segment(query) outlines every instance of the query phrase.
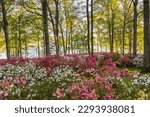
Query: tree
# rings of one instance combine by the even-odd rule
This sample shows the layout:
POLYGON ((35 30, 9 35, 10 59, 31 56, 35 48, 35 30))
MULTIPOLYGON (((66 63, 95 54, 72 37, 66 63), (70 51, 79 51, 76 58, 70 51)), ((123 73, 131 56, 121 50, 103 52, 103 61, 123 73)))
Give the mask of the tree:
POLYGON ((150 71, 150 15, 149 11, 150 9, 149 4, 149 0, 143 0, 144 4, 143 2, 144 6, 144 71, 150 71))
POLYGON ((59 55, 60 48, 59 35, 59 2, 60 4, 59 0, 54 0, 55 8, 55 12, 53 15, 51 10, 49 6, 50 1, 49 3, 49 0, 47 6, 49 12, 50 20, 52 24, 54 37, 55 41, 56 50, 56 54, 59 55), (55 17, 53 17, 54 14, 55 17))
POLYGON ((55 10, 56 14, 55 12, 56 17, 55 15, 55 20, 56 24, 55 22, 56 28, 56 32, 55 30, 56 38, 56 43, 55 41, 56 49, 56 54, 59 55, 59 48, 60 50, 59 45, 60 47, 59 42, 59 0, 54 0, 55 4, 55 10))
POLYGON ((134 13, 133 24, 133 55, 136 56, 137 52, 137 23, 138 13, 137 8, 138 4, 138 0, 132 0, 134 9, 134 13))
POLYGON ((88 50, 88 54, 90 54, 90 23, 89 10, 89 0, 86 0, 86 6, 87 20, 87 40, 88 50))
POLYGON ((126 30, 127 24, 131 21, 128 21, 129 17, 128 19, 131 7, 131 4, 132 2, 128 0, 121 0, 122 5, 123 9, 123 22, 122 35, 122 53, 125 54, 125 50, 126 40, 126 30))
POLYGON ((42 10, 43 22, 43 33, 44 37, 43 35, 45 43, 45 49, 46 55, 47 57, 50 53, 49 42, 49 38, 48 25, 48 15, 47 4, 47 0, 42 0, 41 2, 42 6, 42 10))
POLYGON ((93 55, 94 49, 93 33, 94 24, 93 21, 94 23, 93 18, 93 0, 91 0, 91 20, 90 22, 90 17, 89 13, 90 15, 89 10, 89 0, 86 1, 86 6, 87 20, 87 39, 88 53, 93 55), (90 33, 91 31, 91 35, 90 33))
POLYGON ((7 59, 10 59, 10 52, 9 39, 8 25, 7 14, 6 15, 5 1, 4 0, 0 0, 0 2, 2 9, 3 23, 3 28, 5 37, 6 49, 7 59))
POLYGON ((143 21, 142 11, 139 10, 144 7, 140 0, 6 0, 1 0, 0 3, 4 2, 2 10, 2 4, 0 4, 0 28, 3 28, 4 33, 0 32, 0 37, 1 52, 4 51, 5 45, 6 49, 10 51, 11 55, 8 56, 23 57, 28 57, 28 53, 30 48, 34 49, 39 56, 52 54, 55 53, 58 55, 62 52, 65 54, 80 53, 84 53, 93 54, 95 49, 98 52, 102 51, 119 52, 125 53, 128 52, 132 54, 132 50, 135 56, 138 52, 142 53, 144 49, 143 46, 143 26, 142 19, 143 21), (12 49, 7 49, 8 47, 12 49))
POLYGON ((93 56, 94 50, 94 46, 93 33, 93 28, 94 24, 93 19, 93 0, 91 0, 91 53, 93 56))

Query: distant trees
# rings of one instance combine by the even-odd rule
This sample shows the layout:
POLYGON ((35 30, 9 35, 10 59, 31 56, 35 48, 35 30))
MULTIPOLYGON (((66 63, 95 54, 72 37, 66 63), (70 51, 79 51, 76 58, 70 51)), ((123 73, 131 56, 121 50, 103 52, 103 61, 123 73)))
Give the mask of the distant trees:
POLYGON ((3 27, 3 32, 5 33, 0 32, 0 41, 7 44, 4 45, 2 49, 5 47, 8 60, 11 56, 22 57, 28 57, 28 48, 32 47, 36 48, 37 55, 40 56, 44 55, 47 56, 54 53, 58 55, 62 54, 81 53, 87 53, 92 54, 96 51, 119 52, 123 54, 130 53, 135 55, 144 51, 143 42, 143 26, 142 22, 143 18, 140 9, 144 7, 140 0, 87 0, 85 1, 73 0, 16 0, 0 0, 0 19, 2 19, 1 27, 3 27), (2 41, 5 39, 5 42, 2 41))

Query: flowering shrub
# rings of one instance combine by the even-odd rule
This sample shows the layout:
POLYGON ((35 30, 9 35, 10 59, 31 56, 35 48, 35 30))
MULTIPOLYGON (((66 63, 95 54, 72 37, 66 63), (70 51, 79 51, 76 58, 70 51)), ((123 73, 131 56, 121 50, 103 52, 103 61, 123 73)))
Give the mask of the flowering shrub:
POLYGON ((29 61, 31 59, 27 58, 12 58, 8 60, 6 59, 1 59, 0 61, 0 65, 4 65, 9 64, 15 65, 19 63, 19 64, 23 64, 29 61))
POLYGON ((72 67, 67 66, 63 67, 61 66, 56 68, 55 68, 53 72, 51 74, 49 78, 50 78, 53 83, 57 84, 58 88, 61 87, 66 87, 66 86, 71 84, 71 83, 75 81, 78 76, 76 72, 74 71, 72 67))
POLYGON ((27 62, 23 63, 25 64, 19 64, 17 61, 16 65, 6 63, 5 65, 1 66, 0 67, 0 79, 1 77, 0 84, 0 89, 2 90, 1 95, 2 96, 4 96, 0 98, 8 98, 11 94, 18 99, 22 98, 20 96, 21 94, 19 93, 24 93, 20 90, 26 91, 25 90, 21 89, 26 87, 26 84, 30 89, 30 85, 31 85, 40 80, 45 78, 47 76, 46 71, 46 69, 39 66, 37 66, 31 61, 27 62))
POLYGON ((133 86, 133 90, 137 92, 135 97, 137 98, 135 99, 141 99, 139 100, 144 99, 145 100, 146 99, 150 99, 150 76, 146 74, 140 76, 138 76, 140 77, 136 79, 131 82, 131 83, 133 86))
POLYGON ((147 89, 146 88, 147 86, 149 91, 150 85, 150 76, 149 76, 146 74, 139 77, 139 78, 132 81, 132 84, 135 85, 136 85, 142 89, 143 88, 146 92, 147 89))
POLYGON ((100 75, 107 78, 107 77, 111 77, 120 78, 125 77, 132 78, 134 74, 130 73, 129 73, 127 69, 117 69, 116 64, 116 63, 111 60, 113 59, 108 59, 110 60, 107 60, 103 62, 103 66, 99 68, 99 71, 100 75))
POLYGON ((130 99, 128 100, 133 99, 131 100, 136 99, 140 99, 138 100, 145 99, 150 99, 150 77, 147 75, 144 75, 140 76, 138 78, 132 79, 121 79, 123 78, 119 79, 109 78, 108 80, 113 84, 113 88, 115 92, 115 95, 117 95, 117 99, 130 99))
POLYGON ((31 80, 40 79, 46 76, 46 69, 42 67, 34 65, 36 64, 31 61, 28 62, 24 62, 26 63, 22 65, 22 64, 20 65, 19 63, 15 65, 9 64, 8 63, 2 66, 0 66, 0 78, 2 79, 11 77, 14 78, 19 77, 28 78, 26 79, 31 80))
POLYGON ((84 100, 88 100, 105 99, 115 99, 115 97, 114 93, 112 89, 112 85, 108 82, 107 81, 105 78, 101 78, 99 75, 95 75, 97 76, 89 79, 87 79, 83 78, 83 77, 79 79, 72 83, 73 84, 65 89, 67 90, 63 90, 57 89, 56 92, 52 95, 55 97, 62 99, 69 99, 84 100))
POLYGON ((133 73, 129 73, 128 69, 118 69, 117 66, 119 62, 117 61, 121 56, 116 53, 109 54, 103 55, 99 54, 91 56, 86 54, 82 55, 71 55, 61 56, 53 55, 43 58, 26 59, 20 58, 14 58, 8 61, 6 60, 0 60, 0 99, 90 99, 88 100, 95 99, 116 99, 119 94, 115 93, 114 83, 107 79, 112 78, 116 80, 116 81, 125 78, 131 78, 136 75, 133 73))
POLYGON ((144 56, 143 55, 140 55, 136 56, 133 60, 133 65, 135 65, 137 67, 143 67, 144 61, 144 56))
POLYGON ((119 60, 121 56, 119 53, 115 53, 109 52, 111 53, 105 52, 103 52, 102 55, 104 55, 104 59, 106 60, 111 58, 113 61, 119 61, 119 60))
POLYGON ((127 67, 132 67, 133 65, 133 56, 131 55, 125 55, 121 57, 119 61, 120 65, 120 66, 127 67))

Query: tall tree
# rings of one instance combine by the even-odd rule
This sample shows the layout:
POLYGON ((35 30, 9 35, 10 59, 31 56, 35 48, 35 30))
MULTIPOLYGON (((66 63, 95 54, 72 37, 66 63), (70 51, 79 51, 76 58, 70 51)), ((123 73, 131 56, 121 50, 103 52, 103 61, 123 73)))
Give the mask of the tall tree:
POLYGON ((49 41, 49 37, 48 26, 48 18, 47 5, 47 0, 43 0, 41 1, 42 5, 42 9, 43 23, 43 36, 44 34, 43 38, 44 36, 45 46, 45 53, 47 57, 50 53, 49 41))
POLYGON ((133 4, 134 12, 133 25, 133 55, 136 56, 137 52, 137 23, 138 13, 137 8, 138 4, 138 0, 132 0, 133 4))
POLYGON ((91 53, 93 56, 94 50, 94 41, 93 38, 94 40, 93 33, 93 28, 94 24, 93 19, 93 0, 91 0, 91 53))
POLYGON ((5 37, 6 49, 7 59, 10 59, 10 52, 9 39, 8 25, 7 15, 5 5, 5 1, 4 0, 0 0, 1 5, 2 9, 3 23, 3 28, 5 37))
POLYGON ((150 8, 149 3, 150 5, 149 0, 143 0, 144 4, 144 70, 146 71, 150 71, 150 13, 149 12, 150 8))
POLYGON ((50 2, 51 1, 46 0, 48 4, 47 3, 47 7, 49 12, 50 18, 50 20, 52 24, 53 31, 55 42, 56 49, 56 53, 58 56, 60 52, 58 51, 60 51, 60 47, 59 32, 59 2, 60 4, 59 0, 54 0, 55 8, 55 12, 53 15, 52 11, 49 6, 50 2))
POLYGON ((132 2, 128 0, 120 0, 122 1, 123 13, 123 22, 122 35, 122 53, 125 54, 125 50, 126 40, 126 31, 127 29, 126 28, 128 23, 129 23, 128 19, 130 11, 132 4, 132 2))
POLYGON ((56 43, 55 41, 56 49, 56 54, 59 55, 59 49, 60 51, 59 42, 59 0, 55 0, 55 13, 56 11, 55 16, 56 14, 55 19, 56 31, 55 30, 56 38, 56 43))
POLYGON ((86 1, 86 6, 87 20, 87 40, 88 50, 88 54, 90 54, 90 23, 89 10, 89 0, 86 1))

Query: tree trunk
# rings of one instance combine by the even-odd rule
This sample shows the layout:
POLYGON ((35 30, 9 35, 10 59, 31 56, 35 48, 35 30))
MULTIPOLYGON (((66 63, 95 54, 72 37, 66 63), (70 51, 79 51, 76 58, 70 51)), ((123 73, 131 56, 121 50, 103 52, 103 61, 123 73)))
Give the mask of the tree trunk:
POLYGON ((90 24, 89 11, 89 0, 86 1, 86 6, 87 20, 87 40, 88 50, 88 54, 90 54, 90 24))
POLYGON ((111 20, 112 24, 111 33, 111 52, 115 51, 114 50, 114 14, 112 9, 112 16, 111 20))
POLYGON ((28 50, 27 39, 25 39, 25 58, 28 58, 28 50))
POLYGON ((62 40, 63 46, 64 56, 66 54, 66 50, 64 37, 63 29, 61 23, 59 23, 61 32, 62 40))
POLYGON ((129 54, 133 53, 132 52, 132 39, 133 41, 132 37, 133 39, 132 34, 132 29, 129 29, 128 37, 129 41, 129 54))
POLYGON ((17 54, 18 47, 18 43, 17 45, 18 41, 16 39, 15 44, 15 57, 18 57, 18 52, 17 54))
POLYGON ((112 38, 111 33, 111 29, 110 20, 109 22, 108 30, 109 34, 109 40, 110 52, 112 51, 112 38))
POLYGON ((125 32, 126 26, 125 19, 126 19, 124 15, 123 29, 123 33, 122 42, 122 52, 124 56, 125 52, 125 34, 126 30, 125 32))
POLYGON ((51 10, 49 6, 49 1, 47 1, 47 8, 49 12, 49 14, 51 21, 53 29, 53 33, 55 42, 56 42, 56 35, 55 30, 56 32, 55 26, 55 22, 53 17, 52 14, 51 10))
POLYGON ((43 21, 43 34, 45 46, 45 53, 47 57, 50 53, 49 40, 48 26, 48 19, 47 6, 47 0, 42 0, 42 7, 43 21))
POLYGON ((112 50, 112 38, 111 31, 111 27, 110 14, 110 10, 109 8, 108 15, 108 29, 109 41, 110 53, 112 50))
POLYGON ((137 52, 137 21, 138 15, 137 10, 138 0, 135 0, 134 4, 133 2, 134 6, 134 14, 133 27, 133 55, 136 56, 137 52))
POLYGON ((38 57, 40 57, 40 37, 38 37, 38 43, 37 41, 38 49, 38 57))
POLYGON ((91 53, 93 56, 94 50, 94 46, 93 33, 93 24, 94 26, 93 17, 93 0, 91 0, 91 53))
POLYGON ((19 14, 19 17, 18 21, 19 19, 18 28, 18 35, 19 47, 19 57, 22 57, 22 47, 21 34, 21 27, 20 29, 21 21, 21 16, 19 14))
POLYGON ((71 48, 71 52, 73 55, 73 29, 72 24, 71 22, 71 26, 70 29, 71 27, 70 32, 70 40, 71 48))
POLYGON ((65 14, 64 12, 65 18, 65 26, 66 24, 65 29, 66 27, 65 36, 66 39, 65 40, 66 44, 65 42, 65 46, 66 50, 65 48, 66 52, 67 55, 68 50, 68 28, 67 30, 68 26, 67 21, 67 16, 66 5, 65 7, 65 12, 64 10, 65 14))
POLYGON ((149 0, 144 0, 144 71, 150 71, 150 26, 149 28, 150 22, 150 15, 149 11, 150 9, 149 4, 149 0))
POLYGON ((56 25, 55 23, 56 27, 55 29, 57 30, 55 31, 56 37, 56 43, 55 41, 56 47, 56 54, 59 55, 59 0, 55 0, 55 4, 56 10, 55 8, 56 12, 55 10, 56 14, 55 19, 56 25))
POLYGON ((6 49, 7 59, 10 59, 10 49, 9 38, 8 25, 7 17, 6 12, 5 5, 5 1, 4 0, 0 0, 0 1, 2 8, 3 24, 3 28, 5 37, 6 49))

